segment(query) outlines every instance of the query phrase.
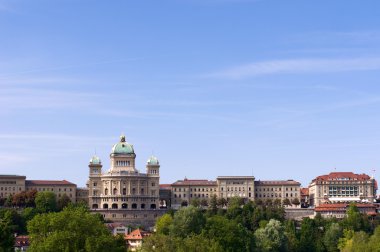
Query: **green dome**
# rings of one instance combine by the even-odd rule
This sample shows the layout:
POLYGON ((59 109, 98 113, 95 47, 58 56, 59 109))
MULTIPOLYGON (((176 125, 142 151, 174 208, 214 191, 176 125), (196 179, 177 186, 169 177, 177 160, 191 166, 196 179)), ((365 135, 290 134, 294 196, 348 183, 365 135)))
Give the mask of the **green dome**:
POLYGON ((159 165, 159 161, 158 160, 155 156, 151 156, 147 161, 147 164, 150 165, 159 165))
POLYGON ((95 155, 90 159, 90 164, 96 165, 100 165, 101 163, 101 162, 100 158, 95 155))
POLYGON ((126 142, 125 137, 123 134, 120 138, 120 142, 116 144, 112 147, 111 154, 134 154, 134 152, 133 145, 126 142))

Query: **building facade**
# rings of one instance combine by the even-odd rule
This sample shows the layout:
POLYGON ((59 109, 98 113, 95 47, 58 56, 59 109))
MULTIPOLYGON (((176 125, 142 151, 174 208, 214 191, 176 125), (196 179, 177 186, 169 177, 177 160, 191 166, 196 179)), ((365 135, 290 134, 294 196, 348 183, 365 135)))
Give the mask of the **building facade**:
POLYGON ((301 184, 299 182, 292 180, 274 180, 270 181, 255 181, 255 199, 268 200, 266 199, 274 200, 279 199, 282 203, 285 199, 289 199, 291 203, 296 197, 300 201, 301 194, 300 189, 301 184))
POLYGON ((0 198, 6 198, 10 195, 14 195, 23 191, 36 190, 37 192, 48 191, 53 192, 56 196, 58 200, 61 197, 65 194, 69 197, 72 202, 76 202, 76 188, 77 188, 76 184, 70 182, 65 180, 26 180, 26 176, 10 175, 0 175, 0 198))
POLYGON ((251 176, 217 176, 217 187, 218 197, 227 199, 234 197, 240 197, 249 200, 254 200, 255 177, 251 176))
POLYGON ((309 200, 311 206, 318 206, 324 203, 338 203, 361 202, 373 203, 376 198, 377 183, 375 179, 365 174, 355 174, 351 172, 332 172, 331 174, 319 176, 312 180, 309 186, 309 200))
POLYGON ((0 198, 6 198, 10 195, 12 195, 20 192, 25 191, 25 182, 26 176, 10 175, 0 175, 0 198))
POLYGON ((233 197, 238 197, 252 201, 256 199, 265 200, 274 200, 278 199, 282 201, 287 198, 292 202, 296 197, 300 202, 300 183, 296 181, 292 180, 257 181, 255 181, 255 176, 218 176, 216 180, 197 180, 189 179, 179 180, 170 185, 171 191, 171 207, 177 209, 182 206, 187 206, 194 199, 205 200, 209 201, 212 196, 215 195, 219 198, 223 198, 227 200, 233 197))
POLYGON ((136 155, 133 146, 134 145, 127 143, 124 135, 120 137, 120 141, 113 146, 110 155, 110 167, 106 172, 102 170, 103 166, 101 160, 96 156, 92 157, 89 164, 89 179, 87 184, 89 196, 89 206, 91 210, 102 214, 107 219, 114 221, 133 223, 141 223, 141 221, 154 221, 157 216, 162 213, 158 210, 159 202, 159 191, 160 165, 158 159, 152 155, 148 160, 146 167, 146 173, 143 173, 136 169, 135 164, 136 155))

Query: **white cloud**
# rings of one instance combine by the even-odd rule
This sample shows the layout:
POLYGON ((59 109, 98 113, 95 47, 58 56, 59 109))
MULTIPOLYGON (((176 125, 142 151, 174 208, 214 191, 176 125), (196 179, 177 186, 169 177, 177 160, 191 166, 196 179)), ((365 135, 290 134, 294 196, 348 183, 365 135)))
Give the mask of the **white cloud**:
POLYGON ((237 66, 213 73, 205 75, 205 77, 213 78, 217 78, 240 79, 264 75, 285 74, 296 74, 319 73, 344 72, 347 71, 361 71, 376 70, 380 69, 380 58, 359 58, 337 59, 326 59, 316 58, 314 59, 298 59, 276 60, 256 62, 254 63, 237 66))

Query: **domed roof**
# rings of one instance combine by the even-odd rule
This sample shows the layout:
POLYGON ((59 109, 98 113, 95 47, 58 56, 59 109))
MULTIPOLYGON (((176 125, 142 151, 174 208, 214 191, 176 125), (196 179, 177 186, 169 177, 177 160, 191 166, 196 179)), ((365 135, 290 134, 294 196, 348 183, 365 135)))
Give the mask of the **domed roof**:
POLYGON ((120 138, 120 142, 116 144, 112 147, 111 154, 134 154, 134 152, 133 145, 126 142, 125 137, 123 134, 120 138))
POLYGON ((101 161, 99 157, 95 155, 90 159, 90 164, 96 165, 100 165, 101 163, 101 161))
POLYGON ((150 165, 159 165, 159 161, 158 161, 157 157, 156 157, 152 155, 147 161, 147 164, 150 165))

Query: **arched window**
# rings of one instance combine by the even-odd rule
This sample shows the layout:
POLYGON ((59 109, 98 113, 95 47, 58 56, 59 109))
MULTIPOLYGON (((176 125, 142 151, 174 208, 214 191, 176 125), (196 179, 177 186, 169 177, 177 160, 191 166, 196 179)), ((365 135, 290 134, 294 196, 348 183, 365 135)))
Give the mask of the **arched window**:
POLYGON ((126 195, 126 188, 123 188, 123 195, 126 195))
POLYGON ((144 195, 144 188, 141 188, 141 195, 144 195))
POLYGON ((145 209, 145 204, 141 204, 141 209, 145 209))
POLYGON ((114 203, 112 205, 112 209, 117 209, 118 208, 118 204, 114 203))
POLYGON ((105 188, 104 194, 107 195, 108 195, 108 188, 105 188))
POLYGON ((104 209, 108 209, 108 204, 106 202, 104 205, 103 203, 103 207, 104 209))
POLYGON ((123 202, 122 207, 123 209, 127 209, 128 208, 128 204, 124 203, 123 202))
POLYGON ((115 187, 113 190, 113 195, 117 195, 117 189, 115 187))
POLYGON ((93 204, 92 207, 93 209, 97 209, 98 208, 98 204, 93 204))
POLYGON ((132 204, 132 209, 137 209, 137 204, 135 203, 132 204))
MULTIPOLYGON (((151 204, 150 208, 152 209, 156 209, 156 204, 151 204)), ((166 202, 165 205, 166 207, 166 202)))

